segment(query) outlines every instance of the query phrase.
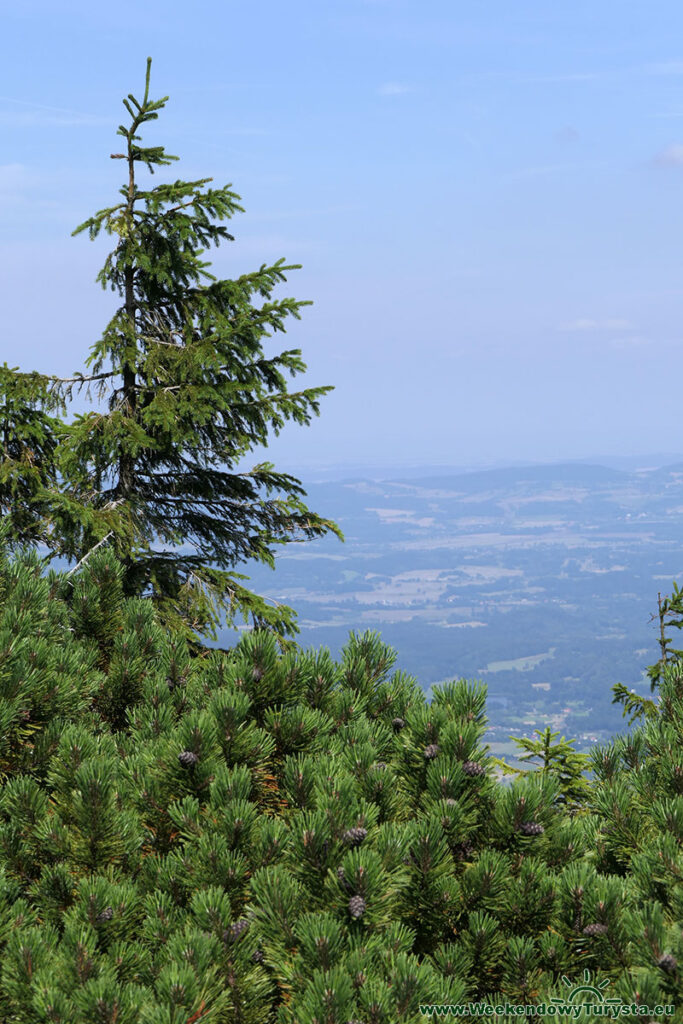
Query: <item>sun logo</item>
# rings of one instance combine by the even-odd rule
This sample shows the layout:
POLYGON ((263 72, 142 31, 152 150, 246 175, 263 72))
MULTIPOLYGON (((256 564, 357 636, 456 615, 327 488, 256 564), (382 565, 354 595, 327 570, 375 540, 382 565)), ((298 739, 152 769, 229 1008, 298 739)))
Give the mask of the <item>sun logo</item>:
POLYGON ((595 1001, 605 1006, 622 1006, 622 1001, 617 998, 605 999, 601 991, 610 985, 610 979, 605 979, 598 984, 591 984, 591 970, 585 969, 583 977, 583 984, 578 985, 565 976, 561 978, 562 984, 571 989, 566 998, 552 997, 551 1002, 555 1004, 587 1003, 585 998, 576 999, 577 996, 582 997, 589 995, 595 996, 595 1001))

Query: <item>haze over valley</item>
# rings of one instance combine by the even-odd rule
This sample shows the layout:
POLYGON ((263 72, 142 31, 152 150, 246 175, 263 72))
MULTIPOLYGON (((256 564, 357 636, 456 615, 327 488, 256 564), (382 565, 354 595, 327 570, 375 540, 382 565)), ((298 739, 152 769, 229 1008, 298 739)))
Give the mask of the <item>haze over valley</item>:
MULTIPOLYGON (((651 617, 657 606, 657 593, 670 594, 673 580, 683 578, 683 462, 654 468, 643 459, 639 468, 629 470, 584 464, 500 468, 475 472, 374 480, 359 478, 306 484, 309 507, 336 520, 346 535, 344 545, 333 538, 283 549, 274 572, 259 565, 246 568, 255 590, 298 610, 302 646, 328 646, 336 656, 351 631, 375 630, 398 652, 396 667, 415 675, 424 689, 449 678, 481 679, 488 685, 489 741, 498 753, 511 753, 510 734, 528 734, 550 723, 583 749, 625 728, 620 706, 612 705, 612 685, 619 682, 649 694, 646 668, 658 658, 657 635, 651 617)), ((233 643, 234 633, 223 633, 221 644, 233 643)))

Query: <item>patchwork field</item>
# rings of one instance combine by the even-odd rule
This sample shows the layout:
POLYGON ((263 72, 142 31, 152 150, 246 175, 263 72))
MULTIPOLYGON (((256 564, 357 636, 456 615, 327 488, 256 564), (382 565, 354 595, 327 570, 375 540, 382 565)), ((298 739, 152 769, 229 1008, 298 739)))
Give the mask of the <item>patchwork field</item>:
POLYGON ((337 655, 351 630, 376 629, 398 652, 397 666, 415 675, 426 691, 438 680, 463 676, 488 683, 491 742, 498 744, 551 723, 585 747, 622 729, 621 711, 612 704, 611 686, 618 681, 644 691, 644 671, 658 656, 652 616, 659 592, 669 593, 673 580, 683 578, 683 466, 629 472, 597 466, 573 464, 500 470, 408 480, 348 480, 307 485, 309 507, 338 521, 347 539, 343 545, 331 538, 305 545, 289 544, 278 557, 276 570, 248 567, 255 589, 298 610, 303 646, 327 645, 337 655))

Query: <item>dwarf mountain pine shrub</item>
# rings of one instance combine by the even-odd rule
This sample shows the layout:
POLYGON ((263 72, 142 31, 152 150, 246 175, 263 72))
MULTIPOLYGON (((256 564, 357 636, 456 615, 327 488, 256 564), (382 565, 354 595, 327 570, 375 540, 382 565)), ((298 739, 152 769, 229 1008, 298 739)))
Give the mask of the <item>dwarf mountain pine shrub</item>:
POLYGON ((325 1024, 418 1022, 420 1003, 458 1003, 467 999, 539 1003, 566 994, 561 977, 610 981, 609 996, 643 1004, 683 1003, 681 984, 683 899, 683 705, 678 667, 665 669, 658 717, 593 754, 594 778, 581 808, 571 812, 558 799, 560 783, 551 772, 533 772, 506 785, 496 779, 482 738, 486 727, 484 687, 460 681, 438 688, 430 705, 415 680, 394 669, 395 655, 374 634, 352 635, 338 663, 325 650, 280 652, 269 631, 246 632, 233 650, 191 653, 182 635, 159 625, 152 602, 123 596, 121 565, 102 547, 77 573, 42 576, 36 554, 0 555, 0 1018, 7 1024, 197 1024, 325 1024))

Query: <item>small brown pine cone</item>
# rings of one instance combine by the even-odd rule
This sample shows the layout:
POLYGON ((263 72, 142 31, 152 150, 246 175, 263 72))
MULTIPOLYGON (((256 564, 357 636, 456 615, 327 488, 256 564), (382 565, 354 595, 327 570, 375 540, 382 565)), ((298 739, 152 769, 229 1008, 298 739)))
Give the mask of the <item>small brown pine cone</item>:
POLYGON ((100 922, 108 921, 112 919, 113 915, 113 910, 111 906, 107 906, 99 915, 98 913, 96 920, 100 922))
POLYGON ((535 822, 523 822, 517 826, 517 831, 526 836, 537 836, 544 833, 544 826, 535 822))
POLYGON ((465 861, 470 859, 474 852, 474 846, 468 839, 456 846, 455 849, 456 855, 459 861, 465 861))
POLYGON ((367 830, 362 827, 354 827, 345 831, 342 836, 342 840, 347 844, 353 847, 359 846, 364 841, 367 836, 367 830))
POLYGON ((403 729, 405 725, 405 722, 403 718, 397 716, 392 719, 392 726, 397 732, 403 729))
POLYGON ((199 759, 198 755, 191 751, 186 750, 178 754, 178 760, 182 766, 192 768, 198 763, 199 759))
POLYGON ((474 761, 467 761, 462 764, 463 772, 470 777, 479 776, 485 773, 485 769, 484 766, 474 761))
POLYGON ((601 923, 591 923, 583 928, 583 934, 592 937, 603 935, 608 931, 607 926, 601 923))
POLYGON ((352 917, 359 919, 365 913, 366 907, 366 901, 359 895, 355 895, 349 898, 348 907, 349 911, 352 917))
POLYGON ((658 966, 668 973, 674 973, 677 968, 677 961, 673 955, 669 954, 664 954, 658 961, 658 966))
POLYGON ((249 929, 249 921, 245 918, 241 918, 236 921, 227 929, 223 932, 223 940, 226 942, 234 942, 249 929))
POLYGON ((439 752, 439 748, 438 744, 431 744, 424 748, 423 754, 425 759, 430 760, 436 758, 439 752))

